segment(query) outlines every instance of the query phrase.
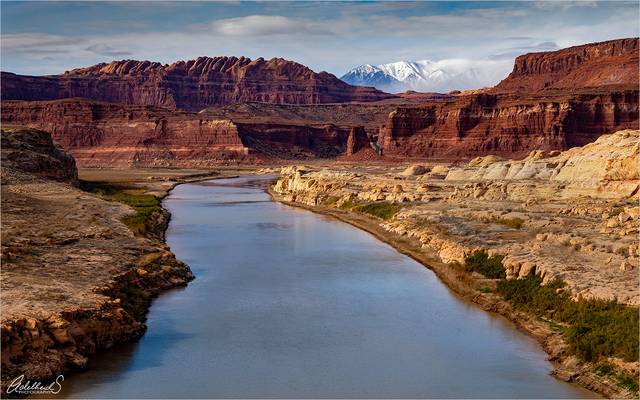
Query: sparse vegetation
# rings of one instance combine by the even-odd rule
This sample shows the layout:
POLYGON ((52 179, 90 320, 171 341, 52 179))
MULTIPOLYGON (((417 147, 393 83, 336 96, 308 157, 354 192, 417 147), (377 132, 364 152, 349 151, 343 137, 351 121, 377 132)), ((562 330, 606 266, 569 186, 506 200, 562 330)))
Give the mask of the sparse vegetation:
POLYGON ((567 293, 562 290, 564 285, 560 280, 541 286, 542 279, 536 275, 524 279, 510 280, 503 280, 498 283, 497 290, 503 297, 519 309, 550 318, 565 325, 564 333, 571 352, 577 355, 581 359, 587 361, 595 361, 603 357, 611 356, 618 357, 626 361, 637 361, 639 348, 639 321, 638 308, 619 304, 614 301, 594 300, 581 299, 574 302, 567 293))
POLYGON ((369 214, 375 216, 384 220, 389 220, 403 207, 399 204, 387 202, 376 202, 357 206, 356 205, 353 209, 357 211, 369 214))
POLYGON ((346 210, 354 210, 355 208, 361 204, 356 201, 351 199, 347 199, 339 205, 339 208, 346 210))
POLYGON ((504 268, 502 265, 503 256, 499 255, 491 257, 484 251, 479 251, 465 258, 465 270, 468 272, 477 272, 490 279, 501 279, 506 277, 506 273, 504 268))
POLYGON ((595 371, 597 375, 602 376, 606 376, 611 375, 614 371, 614 367, 610 364, 607 363, 603 363, 596 366, 595 371))
POLYGON ((322 203, 322 205, 330 207, 333 206, 335 206, 339 198, 335 196, 333 196, 326 198, 322 203))
POLYGON ((147 236, 152 229, 154 217, 162 213, 160 201, 155 195, 144 194, 144 189, 137 187, 131 186, 82 181, 81 188, 86 191, 96 194, 106 200, 119 202, 127 205, 131 207, 135 210, 135 214, 125 217, 123 221, 135 235, 147 236))
MULTIPOLYGON (((637 361, 639 352, 639 317, 638 308, 623 305, 613 301, 579 299, 575 301, 563 290, 564 284, 560 279, 542 286, 542 278, 536 275, 521 279, 507 280, 504 268, 502 264, 503 257, 498 255, 491 257, 484 251, 480 251, 466 257, 464 267, 466 272, 477 272, 488 278, 498 279, 497 292, 518 309, 532 313, 549 324, 553 330, 563 332, 570 351, 584 361, 596 361, 602 358, 611 356, 620 358, 626 361, 637 361)), ((601 364, 595 372, 604 375, 612 373, 611 365, 601 364)), ((637 386, 637 381, 627 379, 623 382, 629 390, 633 390, 633 383, 637 386)))
POLYGON ((633 393, 637 398, 639 390, 638 377, 635 377, 628 374, 621 374, 616 377, 618 386, 622 388, 626 389, 633 393))

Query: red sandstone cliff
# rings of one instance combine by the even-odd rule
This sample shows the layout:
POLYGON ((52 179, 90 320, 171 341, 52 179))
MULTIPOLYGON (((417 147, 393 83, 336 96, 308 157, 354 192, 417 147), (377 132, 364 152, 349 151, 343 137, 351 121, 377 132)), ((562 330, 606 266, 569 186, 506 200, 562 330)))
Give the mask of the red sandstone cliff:
MULTIPOLYGON (((376 152, 368 149, 365 137, 375 137, 387 159, 426 158, 457 159, 492 153, 516 157, 535 149, 564 149, 594 141, 599 135, 621 129, 638 127, 638 39, 623 39, 575 47, 554 52, 528 54, 518 58, 513 72, 494 89, 455 96, 429 96, 416 105, 405 99, 381 102, 311 105, 242 104, 211 109, 198 113, 158 107, 97 102, 79 99, 48 101, 3 101, 2 122, 27 125, 52 132, 55 139, 75 156, 80 165, 203 166, 228 160, 251 161, 267 158, 283 159, 338 156, 346 151, 348 159, 378 159, 376 152), (358 150, 368 153, 358 158, 358 150), (364 130, 351 131, 360 125, 364 130)), ((201 59, 164 66, 157 63, 126 61, 74 70, 57 77, 20 77, 55 83, 38 89, 38 85, 3 79, 3 92, 45 97, 55 95, 48 89, 66 81, 64 95, 108 95, 111 102, 157 104, 174 108, 198 109, 201 105, 253 99, 274 102, 323 102, 332 99, 345 100, 359 91, 349 85, 343 94, 330 83, 336 78, 327 74, 316 74, 302 66, 279 59, 267 61, 229 58, 201 59)))
POLYGON ((148 106, 131 106, 77 99, 49 101, 4 101, 2 109, 2 123, 23 125, 48 131, 54 139, 75 157, 80 166, 208 166, 231 160, 257 162, 269 158, 283 159, 317 157, 334 157, 344 152, 348 130, 329 123, 311 124, 299 124, 271 122, 234 122, 229 119, 182 111, 174 111, 148 106))
POLYGON ((638 72, 640 47, 638 38, 628 38, 576 46, 556 51, 524 54, 516 58, 514 68, 510 75, 493 89, 498 92, 517 90, 530 92, 545 89, 569 89, 591 87, 600 87, 610 85, 618 85, 637 89, 639 85, 639 77, 638 72))
POLYGON ((406 157, 451 159, 468 158, 486 154, 498 154, 509 157, 523 156, 534 149, 560 150, 583 145, 597 139, 600 135, 622 129, 638 127, 638 90, 602 91, 592 90, 570 94, 560 91, 529 95, 515 94, 482 94, 462 97, 453 101, 434 102, 415 107, 400 107, 390 114, 386 124, 380 130, 380 140, 385 155, 392 158, 402 158, 406 157))
POLYGON ((522 156, 534 149, 561 150, 591 142, 601 135, 628 128, 638 128, 639 114, 638 97, 639 39, 631 38, 577 46, 553 52, 533 53, 517 57, 512 73, 494 88, 484 92, 459 96, 458 98, 428 101, 419 106, 402 106, 390 114, 387 121, 380 130, 380 139, 385 155, 392 157, 428 157, 448 159, 467 158, 490 153, 513 157, 522 156))
POLYGON ((1 82, 3 100, 48 100, 78 97, 101 101, 140 105, 148 105, 197 111, 207 107, 252 101, 269 103, 302 104, 337 103, 355 101, 373 101, 395 97, 370 87, 357 87, 346 84, 333 75, 325 72, 317 73, 300 64, 279 58, 267 60, 260 58, 253 60, 243 57, 200 57, 195 60, 177 62, 170 65, 163 65, 157 62, 126 60, 100 64, 90 67, 71 70, 61 75, 39 77, 35 76, 24 76, 3 72, 1 82))

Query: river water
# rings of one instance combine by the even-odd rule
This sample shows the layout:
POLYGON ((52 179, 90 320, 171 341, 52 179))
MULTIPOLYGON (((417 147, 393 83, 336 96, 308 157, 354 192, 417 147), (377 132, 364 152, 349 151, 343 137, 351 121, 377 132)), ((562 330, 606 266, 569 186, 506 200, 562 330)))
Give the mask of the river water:
POLYGON ((259 185, 257 178, 246 177, 177 186, 163 204, 173 215, 166 238, 176 256, 189 264, 197 277, 187 288, 170 291, 153 302, 148 318, 148 331, 140 341, 105 352, 91 360, 89 371, 73 375, 64 382, 64 396, 82 398, 364 398, 431 398, 435 397, 476 398, 570 398, 593 397, 592 393, 548 376, 551 368, 539 346, 508 322, 456 298, 431 271, 368 234, 349 225, 321 215, 275 203, 259 185))

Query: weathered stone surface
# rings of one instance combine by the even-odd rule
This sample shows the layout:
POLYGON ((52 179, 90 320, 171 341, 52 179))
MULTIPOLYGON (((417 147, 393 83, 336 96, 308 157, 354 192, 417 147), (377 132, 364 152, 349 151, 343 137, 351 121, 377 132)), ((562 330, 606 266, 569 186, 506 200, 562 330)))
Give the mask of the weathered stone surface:
POLYGON ((1 134, 1 146, 2 150, 1 161, 3 168, 14 169, 72 183, 77 183, 77 171, 75 159, 52 140, 51 135, 47 132, 20 127, 3 126, 1 134))
POLYGON ((623 129, 638 128, 638 92, 637 87, 610 91, 606 89, 584 89, 579 93, 575 91, 529 94, 483 94, 459 97, 453 100, 434 101, 417 106, 401 106, 389 114, 388 120, 380 130, 380 141, 385 156, 394 159, 401 159, 405 157, 444 159, 456 159, 493 154, 505 157, 521 157, 536 149, 545 150, 562 150, 591 142, 601 135, 623 129))
POLYGON ((406 168, 401 174, 401 175, 406 176, 411 176, 422 175, 428 172, 429 172, 429 168, 423 165, 415 164, 413 164, 406 168))
MULTIPOLYGON (((1 271, 2 311, 0 316, 2 348, 2 391, 17 376, 24 374, 26 379, 45 382, 68 370, 84 368, 90 355, 119 343, 139 337, 145 330, 144 315, 152 297, 169 288, 185 284, 193 277, 188 267, 167 250, 165 245, 151 235, 145 238, 135 236, 121 220, 132 213, 132 209, 122 204, 106 201, 73 187, 77 174, 73 159, 53 143, 49 134, 41 131, 2 126, 2 162, 0 170, 2 178, 2 267, 1 271), (145 275, 137 274, 137 266, 144 261, 145 275)), ((164 230, 167 220, 158 222, 158 229, 164 230)))
MULTIPOLYGON (((638 131, 628 130, 602 136, 594 142, 582 147, 573 148, 562 153, 553 155, 535 151, 523 160, 512 160, 476 163, 474 167, 450 169, 445 179, 453 181, 468 180, 480 180, 491 181, 496 180, 517 181, 525 179, 534 179, 558 184, 555 195, 565 197, 572 197, 578 195, 587 195, 592 197, 615 198, 630 196, 636 191, 640 182, 640 172, 638 168, 640 161, 640 135, 638 131)), ((606 223, 611 228, 632 218, 623 212, 606 223)), ((528 194, 533 196, 535 192, 528 194)))
POLYGON ((2 71, 1 88, 4 100, 49 100, 79 97, 101 101, 199 111, 207 107, 252 101, 272 103, 301 104, 336 103, 354 101, 373 101, 395 97, 370 87, 356 87, 347 84, 331 74, 325 72, 317 73, 300 64, 280 58, 252 60, 244 57, 200 57, 194 60, 181 61, 168 65, 146 61, 125 60, 99 64, 90 67, 75 69, 56 76, 22 76, 2 71))
POLYGON ((496 86, 495 91, 532 91, 563 88, 599 87, 609 85, 628 85, 638 87, 639 38, 628 38, 576 46, 556 51, 525 54, 517 57, 511 74, 496 86))
POLYGON ((318 124, 266 122, 234 122, 229 119, 203 114, 169 110, 147 106, 130 106, 77 99, 51 101, 4 101, 2 109, 2 122, 6 124, 20 124, 52 132, 54 139, 72 154, 81 166, 207 166, 232 161, 243 161, 258 162, 265 159, 295 159, 319 157, 334 157, 344 153, 348 129, 330 124, 318 124))
POLYGON ((417 238, 429 254, 435 254, 445 263, 463 263, 465 256, 481 249, 505 256, 503 262, 508 280, 536 274, 541 277, 544 285, 561 278, 573 296, 611 300, 633 305, 640 305, 639 277, 635 268, 639 263, 637 238, 640 209, 638 205, 638 176, 640 131, 621 131, 614 134, 601 136, 596 142, 560 153, 535 151, 522 160, 502 160, 496 157, 486 157, 468 166, 434 165, 431 172, 419 177, 401 177, 402 167, 345 165, 319 170, 304 168, 304 174, 290 168, 282 170, 282 177, 273 189, 281 199, 313 206, 334 206, 360 204, 384 200, 405 205, 392 219, 380 224, 389 234, 417 238))

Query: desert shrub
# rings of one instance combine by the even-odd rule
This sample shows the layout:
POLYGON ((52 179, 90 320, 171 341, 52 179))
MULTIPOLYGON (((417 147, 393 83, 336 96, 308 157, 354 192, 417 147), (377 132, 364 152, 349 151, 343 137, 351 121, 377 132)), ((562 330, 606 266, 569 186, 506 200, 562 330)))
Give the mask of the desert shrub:
POLYGON ((628 374, 622 374, 617 376, 617 384, 621 387, 630 391, 637 397, 639 390, 638 377, 635 377, 628 374))
POLYGON ((353 208, 354 210, 365 213, 375 216, 384 220, 388 220, 392 218, 402 207, 401 205, 395 203, 385 202, 375 202, 357 206, 353 208))
POLYGON ((143 320, 149 306, 150 296, 141 288, 128 284, 124 284, 119 290, 118 297, 120 298, 123 309, 126 311, 137 320, 143 320))
POLYGON ((572 300, 569 295, 561 290, 564 285, 560 280, 541 286, 542 279, 538 276, 530 276, 524 279, 510 280, 503 280, 498 283, 497 290, 504 298, 512 303, 516 308, 536 314, 545 316, 565 324, 564 332, 570 351, 584 361, 595 361, 602 357, 612 356, 621 358, 626 361, 637 361, 639 348, 639 321, 638 308, 622 305, 612 301, 580 299, 576 301, 572 300))
POLYGON ((333 206, 335 206, 339 198, 335 196, 330 196, 322 201, 322 205, 330 207, 333 206))
POLYGON ((361 204, 357 200, 351 199, 347 199, 339 205, 339 208, 346 210, 352 210, 361 204))
POLYGON ((600 376, 604 376, 611 375, 614 371, 614 369, 612 365, 607 363, 603 363, 598 365, 597 365, 595 369, 596 374, 600 376))
POLYGON ((162 213, 161 202, 155 195, 144 194, 144 189, 137 187, 121 185, 115 185, 104 183, 82 181, 81 188, 86 191, 96 194, 106 200, 119 202, 127 205, 131 207, 135 210, 135 214, 123 218, 123 222, 135 235, 145 236, 151 232, 155 215, 162 213))
POLYGON ((488 278, 495 279, 506 278, 506 273, 502 263, 504 256, 498 255, 491 257, 484 251, 478 251, 471 255, 470 255, 465 258, 465 270, 468 272, 477 272, 488 278))

